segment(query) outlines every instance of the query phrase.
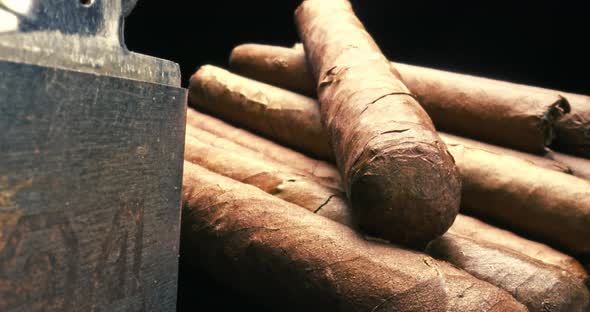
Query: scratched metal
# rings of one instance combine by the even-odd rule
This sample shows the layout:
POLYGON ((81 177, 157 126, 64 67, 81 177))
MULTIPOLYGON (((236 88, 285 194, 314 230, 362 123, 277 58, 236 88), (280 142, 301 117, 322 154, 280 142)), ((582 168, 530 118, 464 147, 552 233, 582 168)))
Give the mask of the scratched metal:
POLYGON ((128 51, 125 47, 123 33, 124 15, 129 13, 138 0, 0 0, 0 60, 6 60, 100 74, 176 86, 180 86, 180 73, 178 65, 172 62, 128 51), (14 18, 13 28, 7 27, 6 22, 14 18))
POLYGON ((176 293, 180 195, 183 151, 184 115, 184 90, 176 88, 122 79, 0 61, 0 224, 2 233, 0 247, 0 311, 31 311, 42 307, 51 311, 89 311, 96 307, 99 311, 174 310, 176 293))
MULTIPOLYGON (((176 303, 180 206, 186 101, 186 90, 179 88, 178 66, 170 62, 132 53, 126 50, 120 37, 122 16, 132 7, 134 0, 96 0, 81 8, 79 0, 73 0, 65 6, 57 7, 62 1, 35 1, 26 22, 40 24, 24 26, 13 33, 0 33, 0 311, 174 311, 176 303), (85 18, 42 24, 44 18, 71 16, 83 10, 96 10, 83 16, 93 16, 78 34, 75 30, 85 18), (105 25, 114 24, 116 31, 112 32, 105 25), (71 8, 64 16, 63 9, 71 8), (45 15, 35 13, 42 9, 45 15)), ((8 4, 26 0, 0 0, 0 10, 10 9, 8 4)))

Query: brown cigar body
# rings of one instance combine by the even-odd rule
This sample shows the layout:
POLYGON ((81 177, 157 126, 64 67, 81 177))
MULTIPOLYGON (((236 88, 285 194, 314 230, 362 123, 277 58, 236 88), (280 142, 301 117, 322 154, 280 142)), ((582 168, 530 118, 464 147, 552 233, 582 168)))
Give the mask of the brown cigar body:
POLYGON ((321 120, 327 130, 348 197, 352 205, 356 220, 360 227, 373 235, 404 244, 423 245, 446 231, 458 212, 460 197, 460 179, 452 159, 436 133, 430 119, 399 79, 389 69, 390 65, 354 14, 349 2, 344 0, 332 0, 328 1, 306 0, 296 10, 295 17, 298 31, 309 54, 309 59, 319 90, 319 100, 321 104, 321 120))
POLYGON ((319 307, 326 311, 527 311, 507 293, 485 282, 481 281, 443 262, 437 261, 423 254, 365 240, 349 228, 309 212, 302 208, 273 197, 254 187, 240 183, 185 162, 183 185, 183 235, 186 257, 191 257, 192 264, 209 270, 216 279, 245 293, 276 309, 292 311, 315 310, 319 307))
POLYGON ((533 90, 513 86, 513 84, 485 78, 396 63, 396 67, 412 92, 416 93, 422 105, 440 129, 494 143, 500 145, 525 151, 541 154, 545 152, 545 146, 550 145, 555 136, 555 122, 571 109, 567 101, 557 93, 537 92, 533 90))
POLYGON ((448 233, 468 238, 477 243, 481 242, 485 244, 494 244, 513 251, 555 267, 566 271, 570 274, 582 280, 588 279, 588 274, 582 265, 574 258, 550 247, 545 244, 530 240, 522 237, 511 232, 488 224, 472 217, 460 214, 453 225, 449 230, 448 233))
POLYGON ((565 173, 572 174, 573 170, 568 165, 553 158, 553 159, 508 148, 479 141, 446 133, 441 132, 440 135, 447 145, 456 144, 467 146, 483 150, 500 155, 510 155, 527 161, 537 166, 565 173))
MULTIPOLYGON (((333 206, 345 206, 346 200, 342 191, 322 185, 318 181, 291 171, 287 171, 276 164, 250 157, 239 151, 233 150, 225 150, 204 142, 202 136, 192 137, 188 135, 185 139, 185 160, 192 162, 209 170, 231 178, 237 181, 255 186, 272 195, 312 211, 326 210, 331 211, 333 206)), ((341 221, 350 223, 349 219, 341 221)))
MULTIPOLYGON (((468 136, 501 145, 529 152, 543 153, 546 145, 551 142, 554 135, 554 124, 564 113, 569 111, 569 105, 556 91, 539 89, 490 79, 397 63, 392 63, 409 90, 418 97, 420 103, 428 113, 438 129, 468 136)), ((249 44, 239 46, 234 49, 230 58, 230 67, 242 75, 312 96, 316 93, 312 83, 313 77, 304 62, 305 58, 304 50, 249 44), (307 76, 307 82, 302 78, 307 76)), ((578 126, 571 126, 572 131, 578 133, 577 138, 583 133, 578 126)), ((559 137, 574 137, 570 133, 559 137)), ((590 126, 585 117, 586 130, 590 126)), ((558 124, 567 124, 566 119, 558 124)))
POLYGON ((219 119, 199 112, 193 109, 187 109, 187 123, 193 127, 201 129, 211 133, 219 137, 228 139, 250 150, 260 153, 260 157, 269 159, 273 161, 281 163, 302 171, 307 172, 316 177, 331 181, 336 185, 341 185, 341 180, 338 171, 330 164, 324 161, 314 159, 300 153, 242 129, 233 126, 219 119))
MULTIPOLYGON (((590 158, 590 96, 584 95, 561 92, 564 97, 566 97, 571 107, 571 112, 565 115, 559 119, 556 125, 556 138, 552 147, 557 150, 586 158, 590 158)), ((544 90, 548 92, 553 90, 544 90)))
POLYGON ((590 294, 583 281, 569 274, 554 267, 532 259, 509 249, 505 249, 494 244, 470 240, 472 239, 452 233, 448 233, 440 238, 431 242, 427 249, 428 253, 437 258, 448 261, 483 280, 492 282, 510 293, 519 301, 526 305, 529 311, 573 311, 583 312, 590 310, 590 294))
MULTIPOLYGON (((185 158, 216 172, 248 184, 256 186, 271 194, 341 223, 353 226, 350 210, 341 193, 341 186, 327 187, 317 181, 296 175, 284 165, 278 164, 272 160, 247 151, 239 145, 221 144, 222 138, 214 139, 204 136, 204 133, 195 133, 188 125, 187 134, 194 135, 197 139, 222 146, 223 149, 204 146, 202 151, 187 138, 185 158), (273 176, 276 178, 261 178, 273 176), (313 183, 320 184, 313 187, 313 183)), ((513 233, 487 224, 471 217, 459 215, 448 232, 468 237, 476 241, 492 243, 520 252, 530 257, 555 266, 583 279, 587 277, 585 270, 575 259, 546 245, 523 238, 513 233)), ((294 158, 289 153, 297 154, 293 150, 285 149, 280 153, 273 156, 284 159, 294 158)), ((190 113, 187 118, 187 123, 195 124, 194 118, 203 119, 202 116, 190 113)), ((234 133, 234 127, 225 123, 225 133, 234 133)), ((238 141, 243 141, 242 134, 231 138, 238 141)), ((249 133, 248 140, 256 141, 254 134, 249 133)))
POLYGON ((193 106, 217 116, 221 116, 237 125, 253 130, 286 145, 290 142, 297 142, 295 148, 323 159, 333 159, 332 149, 328 146, 321 144, 317 144, 315 138, 323 133, 323 129, 317 129, 318 133, 311 131, 302 132, 288 124, 276 124, 275 121, 280 122, 280 115, 286 114, 298 119, 296 124, 317 123, 321 122, 318 115, 306 115, 307 109, 301 109, 301 106, 313 107, 317 105, 315 101, 307 97, 294 93, 288 92, 273 86, 256 82, 244 77, 233 75, 226 71, 212 66, 204 65, 191 78, 189 92, 189 101, 193 106), (296 136, 299 140, 293 140, 296 136))
MULTIPOLYGON (((590 241, 583 239, 590 236, 590 202, 590 188, 587 181, 537 166, 530 161, 521 159, 502 152, 503 148, 486 150, 483 144, 469 144, 470 140, 460 140, 446 136, 450 152, 456 160, 463 180, 470 184, 461 191, 465 198, 462 202, 463 209, 480 217, 507 225, 514 229, 577 254, 590 252, 590 241), (532 197, 528 195, 537 186, 542 192, 534 192, 532 197)), ((298 127, 303 131, 308 127, 322 128, 320 123, 308 123, 298 127)), ((295 126, 297 119, 283 119, 281 124, 290 123, 295 126)), ((320 114, 317 107, 306 114, 320 114)), ((557 169, 561 166, 556 164, 557 169)))
POLYGON ((242 157, 246 157, 260 162, 264 162, 283 172, 304 177, 308 180, 311 180, 323 186, 341 191, 342 191, 342 187, 340 181, 337 177, 316 176, 309 172, 300 170, 282 163, 278 162, 262 153, 250 149, 234 142, 234 141, 221 137, 201 129, 187 124, 186 131, 186 140, 193 139, 198 139, 201 144, 205 144, 215 150, 222 154, 226 151, 230 151, 231 154, 236 153, 242 157))
POLYGON ((577 255, 590 254, 590 185, 589 181, 570 175, 538 167, 520 159, 506 155, 499 155, 461 145, 448 145, 460 168, 463 179, 462 211, 499 223, 543 241, 565 249, 577 255))
MULTIPOLYGON (((500 245, 488 242, 493 241, 505 244, 515 239, 514 245, 520 242, 519 249, 526 252, 536 247, 534 242, 523 243, 525 239, 509 236, 508 232, 500 230, 469 217, 458 216, 455 223, 443 237, 446 246, 440 244, 441 239, 431 242, 431 248, 436 251, 435 255, 449 261, 459 267, 470 271, 471 274, 483 276, 487 282, 507 290, 534 311, 540 311, 534 303, 543 302, 557 308, 552 311, 568 311, 573 308, 577 309, 585 303, 577 297, 583 297, 585 289, 581 280, 554 266, 538 265, 536 261, 524 256, 498 252, 500 245), (476 258, 481 259, 475 264, 462 262, 463 260, 447 257, 458 252, 455 245, 459 245, 465 259, 476 258), (533 267, 540 276, 560 277, 558 280, 545 278, 531 279, 530 274, 533 267), (491 275, 489 267, 494 267, 497 272, 505 272, 509 270, 518 273, 507 277, 503 274, 491 275), (465 241, 459 233, 464 233, 474 239, 465 241), (510 288, 512 284, 520 285, 520 289, 510 288), (494 235, 500 232, 506 232, 501 235, 494 235), (472 247, 466 249, 465 243, 472 247), (562 298, 555 303, 555 298, 562 298), (581 290, 575 287, 582 285, 581 290)), ((343 224, 353 227, 349 208, 340 194, 299 176, 277 170, 272 165, 259 160, 241 156, 234 151, 220 149, 200 142, 196 139, 187 137, 185 153, 185 159, 208 168, 213 171, 254 186, 272 195, 343 224)), ((558 263, 567 269, 574 267, 575 260, 571 263, 558 263)), ((550 251, 537 256, 541 258, 551 255, 550 251)))
POLYGON ((573 175, 583 178, 590 181, 590 159, 581 157, 578 157, 553 151, 550 151, 544 156, 552 160, 557 161, 567 166, 571 170, 573 175))

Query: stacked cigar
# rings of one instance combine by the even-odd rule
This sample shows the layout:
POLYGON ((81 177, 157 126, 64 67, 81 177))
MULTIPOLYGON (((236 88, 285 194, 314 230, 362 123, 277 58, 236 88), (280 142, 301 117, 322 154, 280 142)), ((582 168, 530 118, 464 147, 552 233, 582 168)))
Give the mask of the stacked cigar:
POLYGON ((584 158, 590 155, 590 97, 571 94, 389 62, 385 59, 345 0, 305 0, 294 14, 303 45, 287 48, 249 44, 236 47, 230 57, 230 67, 235 73, 209 65, 201 67, 191 78, 189 100, 186 132, 182 223, 183 256, 221 282, 276 310, 350 311, 590 311, 590 292, 585 284, 589 276, 579 261, 590 255, 590 181, 590 161, 584 158))

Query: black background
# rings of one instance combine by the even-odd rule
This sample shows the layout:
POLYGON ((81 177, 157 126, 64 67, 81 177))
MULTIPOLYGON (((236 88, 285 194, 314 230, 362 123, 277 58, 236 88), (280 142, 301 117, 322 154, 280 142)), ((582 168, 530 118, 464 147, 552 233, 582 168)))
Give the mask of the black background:
MULTIPOLYGON (((473 74, 580 93, 590 94, 590 50, 586 43, 589 37, 589 12, 581 1, 514 1, 505 3, 500 1, 396 1, 358 0, 352 2, 357 14, 390 60, 473 74)), ((225 68, 231 49, 238 44, 250 42, 290 46, 298 40, 293 21, 293 12, 300 0, 256 1, 140 0, 135 10, 127 19, 125 31, 126 42, 130 50, 175 61, 181 65, 184 87, 191 74, 204 64, 214 64, 225 68)), ((218 311, 254 308, 247 298, 217 284, 202 272, 192 272, 186 264, 192 260, 181 257, 181 271, 179 299, 179 310, 188 310, 214 308, 218 311)))
MULTIPOLYGON (((582 1, 398 1, 358 0, 352 1, 357 14, 385 53, 392 60, 496 78, 581 93, 590 93, 590 49, 586 43, 590 36, 590 13, 582 1)), ((298 41, 293 21, 293 12, 300 0, 259 1, 199 0, 139 0, 137 7, 127 20, 125 33, 127 45, 131 50, 175 61, 181 65, 184 85, 190 76, 199 66, 208 63, 226 67, 230 51, 236 45, 247 42, 264 43, 289 46, 298 41)))

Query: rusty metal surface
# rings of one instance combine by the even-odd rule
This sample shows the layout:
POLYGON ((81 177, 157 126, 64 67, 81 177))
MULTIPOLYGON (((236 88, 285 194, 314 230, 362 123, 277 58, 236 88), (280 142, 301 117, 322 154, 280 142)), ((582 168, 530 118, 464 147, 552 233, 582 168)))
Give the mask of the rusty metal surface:
MULTIPOLYGON (((186 90, 179 87, 178 67, 175 63, 128 52, 120 37, 124 7, 119 0, 94 0, 89 7, 79 7, 82 2, 74 0, 61 7, 62 0, 35 1, 28 19, 15 30, 0 33, 0 311, 174 311, 176 303, 180 206, 186 101, 186 90), (43 24, 40 11, 52 18, 70 17, 94 6, 97 10, 81 19, 71 19, 43 24), (76 34, 76 27, 83 29, 76 34)), ((10 10, 8 0, 0 0, 0 10, 10 10)))

